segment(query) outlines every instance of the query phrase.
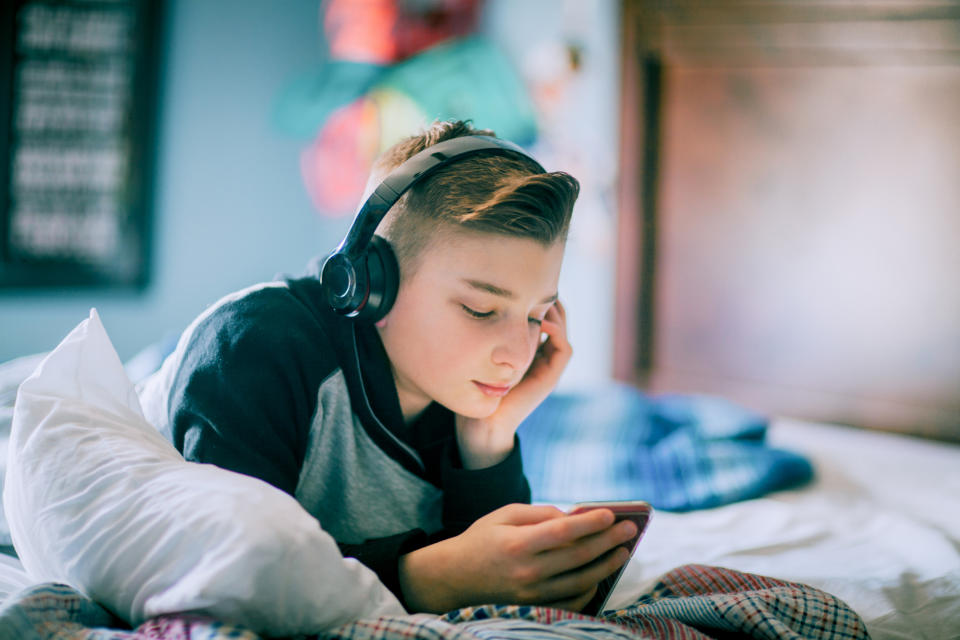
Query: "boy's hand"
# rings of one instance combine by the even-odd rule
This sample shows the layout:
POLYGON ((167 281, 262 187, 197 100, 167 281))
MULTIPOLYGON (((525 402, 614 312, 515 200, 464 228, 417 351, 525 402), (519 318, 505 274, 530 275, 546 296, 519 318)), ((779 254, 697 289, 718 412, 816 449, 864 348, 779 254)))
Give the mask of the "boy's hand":
POLYGON ((547 335, 547 339, 541 343, 524 377, 501 401, 496 411, 485 419, 474 419, 456 415, 456 435, 464 467, 468 469, 475 469, 489 467, 503 460, 513 448, 514 434, 521 423, 547 396, 555 387, 573 352, 566 334, 566 318, 564 306, 558 300, 549 309, 541 325, 541 331, 547 335))
POLYGON ((578 611, 588 603, 595 593, 597 583, 617 570, 630 556, 621 545, 636 533, 636 525, 626 520, 614 526, 614 514, 607 509, 598 509, 575 515, 569 515, 553 507, 513 504, 501 508, 481 518, 460 535, 414 551, 402 557, 399 566, 400 585, 409 610, 440 613, 464 606, 491 603, 543 604, 578 611))

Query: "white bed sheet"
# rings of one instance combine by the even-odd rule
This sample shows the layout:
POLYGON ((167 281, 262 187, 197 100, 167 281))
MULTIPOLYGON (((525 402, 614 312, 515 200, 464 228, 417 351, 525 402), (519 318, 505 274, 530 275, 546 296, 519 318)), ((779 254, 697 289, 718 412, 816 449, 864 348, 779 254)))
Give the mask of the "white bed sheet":
POLYGON ((684 563, 699 563, 726 567, 809 584, 839 596, 863 617, 874 640, 960 638, 960 446, 895 435, 778 418, 770 427, 769 443, 809 455, 816 467, 816 480, 807 487, 714 509, 684 513, 657 513, 609 604, 619 607, 650 588, 660 574, 684 563))

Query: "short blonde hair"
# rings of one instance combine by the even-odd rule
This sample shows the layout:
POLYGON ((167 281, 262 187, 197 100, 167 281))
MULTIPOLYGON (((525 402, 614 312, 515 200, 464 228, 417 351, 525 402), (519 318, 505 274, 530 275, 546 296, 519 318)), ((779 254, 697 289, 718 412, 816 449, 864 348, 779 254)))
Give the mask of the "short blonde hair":
MULTIPOLYGON (((417 258, 433 239, 445 231, 467 230, 530 239, 547 246, 566 239, 573 207, 579 193, 579 181, 565 172, 543 172, 536 164, 515 155, 479 155, 463 159, 440 169, 406 192, 390 210, 378 230, 391 244, 401 267, 401 277, 415 270, 417 258)), ((393 169, 420 151, 441 141, 468 135, 495 136, 492 131, 472 128, 469 121, 437 121, 421 133, 402 140, 385 151, 375 163, 372 178, 377 182, 393 169)))

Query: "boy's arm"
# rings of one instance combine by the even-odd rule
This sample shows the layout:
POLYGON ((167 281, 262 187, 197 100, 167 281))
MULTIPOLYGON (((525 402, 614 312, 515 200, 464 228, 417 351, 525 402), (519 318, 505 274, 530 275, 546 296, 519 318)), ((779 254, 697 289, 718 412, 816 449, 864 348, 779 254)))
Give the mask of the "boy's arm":
POLYGON ((282 288, 269 287, 220 306, 196 326, 182 355, 169 392, 168 414, 173 443, 187 460, 212 464, 261 479, 293 496, 297 485, 312 417, 316 409, 318 385, 337 366, 319 326, 282 288))
POLYGON ((459 467, 455 445, 446 447, 441 469, 443 496, 442 518, 444 529, 430 536, 419 528, 383 538, 370 539, 358 544, 338 543, 342 556, 355 558, 376 573, 380 579, 409 610, 415 605, 408 603, 400 582, 399 569, 405 555, 434 543, 460 534, 477 520, 505 505, 530 502, 530 489, 522 470, 518 442, 514 452, 498 465, 483 470, 467 470, 459 467))
POLYGON ((531 500, 530 486, 523 472, 519 439, 514 435, 514 446, 506 458, 491 466, 479 469, 468 469, 463 466, 456 443, 452 442, 445 452, 441 472, 444 499, 442 516, 445 529, 450 536, 463 531, 479 518, 505 505, 515 503, 529 504, 531 500))
POLYGON ((426 535, 422 530, 417 529, 386 537, 367 540, 360 544, 337 543, 342 556, 355 558, 364 565, 375 572, 382 583, 406 606, 399 580, 398 565, 399 559, 407 553, 425 546, 429 541, 426 535))

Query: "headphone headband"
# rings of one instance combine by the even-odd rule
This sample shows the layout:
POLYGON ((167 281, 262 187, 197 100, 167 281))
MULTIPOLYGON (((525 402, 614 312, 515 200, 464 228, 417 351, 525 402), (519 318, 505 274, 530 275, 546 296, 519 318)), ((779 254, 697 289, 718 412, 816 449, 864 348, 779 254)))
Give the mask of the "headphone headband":
POLYGON ((545 173, 543 167, 520 147, 511 142, 488 136, 460 136, 434 144, 414 155, 390 172, 360 207, 346 236, 336 249, 325 261, 321 273, 321 283, 328 302, 334 310, 341 314, 373 323, 387 313, 395 298, 399 280, 399 269, 394 254, 385 240, 374 235, 376 229, 386 214, 405 192, 441 168, 466 158, 481 155, 506 155, 519 157, 530 163, 540 173, 545 173))
POLYGON ((347 235, 337 248, 336 252, 345 254, 352 258, 359 258, 363 250, 369 243, 377 227, 389 210, 405 192, 441 168, 466 158, 481 155, 515 155, 531 162, 540 173, 545 172, 542 166, 519 146, 511 142, 488 136, 478 136, 459 137, 439 142, 417 153, 390 172, 361 206, 347 235))

